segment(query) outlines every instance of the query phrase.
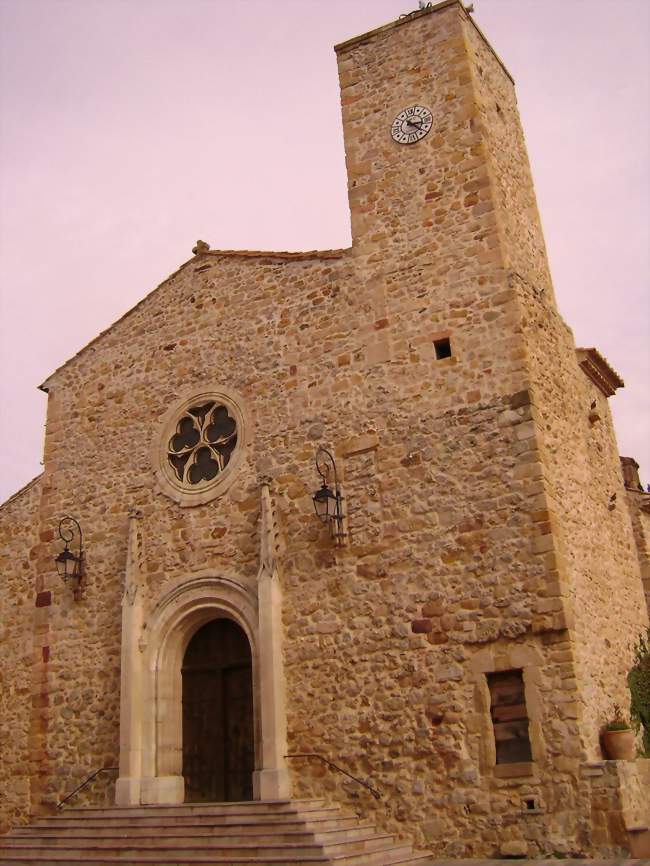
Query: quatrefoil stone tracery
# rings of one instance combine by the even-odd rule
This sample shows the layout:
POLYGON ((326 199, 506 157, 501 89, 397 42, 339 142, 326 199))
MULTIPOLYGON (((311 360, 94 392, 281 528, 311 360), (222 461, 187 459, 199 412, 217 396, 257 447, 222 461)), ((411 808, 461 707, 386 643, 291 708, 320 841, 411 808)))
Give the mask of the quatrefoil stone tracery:
POLYGON ((176 426, 176 431, 169 441, 168 448, 168 459, 176 477, 181 484, 196 485, 213 479, 224 470, 228 463, 237 443, 237 425, 225 405, 214 401, 190 407, 186 410, 176 426))

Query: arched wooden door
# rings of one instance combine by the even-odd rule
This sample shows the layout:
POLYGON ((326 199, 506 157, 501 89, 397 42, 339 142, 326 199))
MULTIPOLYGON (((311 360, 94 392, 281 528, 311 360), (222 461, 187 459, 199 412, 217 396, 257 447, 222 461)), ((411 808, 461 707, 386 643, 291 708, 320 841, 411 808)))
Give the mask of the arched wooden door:
POLYGON ((212 620, 199 629, 191 639, 185 652, 182 669, 183 769, 186 802, 214 802, 251 800, 253 795, 254 745, 252 666, 250 643, 244 631, 231 619, 212 620))

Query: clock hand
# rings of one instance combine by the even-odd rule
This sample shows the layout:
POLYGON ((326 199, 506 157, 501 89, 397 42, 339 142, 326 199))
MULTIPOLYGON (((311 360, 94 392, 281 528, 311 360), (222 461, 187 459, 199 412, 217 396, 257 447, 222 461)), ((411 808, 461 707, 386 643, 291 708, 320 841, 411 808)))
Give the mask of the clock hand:
POLYGON ((422 128, 422 123, 421 121, 419 125, 408 119, 407 119, 406 123, 411 126, 419 130, 423 129, 422 128))

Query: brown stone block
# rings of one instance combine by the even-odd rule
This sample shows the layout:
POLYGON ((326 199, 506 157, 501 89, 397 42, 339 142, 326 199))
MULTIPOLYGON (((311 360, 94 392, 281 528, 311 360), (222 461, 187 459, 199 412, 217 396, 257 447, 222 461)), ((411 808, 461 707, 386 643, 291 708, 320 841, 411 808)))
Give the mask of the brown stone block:
POLYGON ((455 615, 449 614, 444 614, 440 619, 440 623, 441 627, 444 631, 448 631, 453 629, 456 624, 457 619, 455 615))
POLYGON ((536 775, 537 767, 534 762, 517 762, 515 763, 509 763, 499 764, 495 766, 493 771, 495 777, 500 778, 531 777, 536 775))
POLYGON ((549 551, 553 550, 555 543, 554 537, 552 533, 538 536, 532 539, 531 549, 534 554, 546 553, 549 551))
POLYGON ((544 582, 541 592, 541 595, 548 598, 557 597, 563 597, 565 594, 563 585, 558 578, 547 578, 544 582))
MULTIPOLYGON (((578 719, 580 716, 580 710, 579 705, 576 701, 557 704, 560 718, 565 719, 578 719)), ((577 767, 577 759, 560 757, 556 759, 556 764, 559 762, 567 762, 571 761, 571 767, 577 767)))
POLYGON ((512 472, 513 477, 518 480, 536 479, 542 477, 543 474, 541 465, 537 462, 533 463, 526 463, 517 465, 512 472))
POLYGON ((510 398, 510 407, 513 409, 517 409, 521 407, 530 405, 531 402, 529 390, 524 390, 513 394, 510 398))
POLYGON ((41 591, 36 595, 35 604, 37 608, 45 607, 51 605, 52 601, 50 591, 41 591))
POLYGON ((426 603, 422 608, 422 613, 424 617, 432 617, 439 616, 443 614, 445 609, 442 600, 435 600, 426 603))
POLYGON ((37 774, 41 776, 41 777, 45 776, 49 773, 49 769, 43 766, 43 763, 48 760, 49 756, 46 750, 39 748, 34 751, 30 756, 33 761, 40 765, 39 769, 37 774))
POLYGON ((538 615, 533 617, 531 625, 532 625, 532 630, 534 634, 538 634, 553 630, 552 616, 542 616, 538 615))
POLYGON ((557 579, 558 573, 558 563, 557 550, 551 550, 543 555, 541 558, 542 565, 547 575, 552 579, 557 579))
POLYGON ((575 618, 572 612, 563 609, 563 610, 555 614, 553 618, 553 628, 559 631, 575 628, 575 618))
POLYGON ((420 634, 424 634, 428 633, 432 631, 432 623, 430 619, 421 619, 419 620, 415 620, 411 622, 411 628, 413 633, 420 634))
POLYGON ((611 841, 623 845, 629 844, 628 840, 628 836, 623 815, 621 811, 610 811, 607 816, 607 824, 611 841))
POLYGON ((536 612, 541 614, 552 613, 562 610, 562 599, 556 596, 548 598, 542 598, 537 600, 536 605, 536 612))
POLYGON ((475 598, 469 598, 461 601, 461 608, 465 610, 477 610, 479 607, 479 600, 475 598))
POLYGON ((314 558, 317 567, 330 568, 336 565, 336 558, 334 552, 330 549, 316 551, 314 558))

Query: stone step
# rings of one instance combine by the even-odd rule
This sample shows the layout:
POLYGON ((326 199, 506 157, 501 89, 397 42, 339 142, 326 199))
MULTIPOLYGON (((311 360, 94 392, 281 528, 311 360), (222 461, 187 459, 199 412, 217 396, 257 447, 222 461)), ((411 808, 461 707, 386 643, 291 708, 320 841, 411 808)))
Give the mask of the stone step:
POLYGON ((214 866, 338 866, 428 866, 430 856, 412 850, 411 846, 376 830, 371 822, 361 822, 357 816, 323 800, 312 800, 225 804, 193 804, 189 806, 92 809, 73 809, 62 815, 41 818, 30 826, 17 829, 0 841, 0 862, 6 866, 76 866, 83 863, 93 866, 191 866, 208 863, 214 866))
POLYGON ((103 817, 51 816, 40 818, 31 826, 38 827, 52 826, 56 827, 79 826, 82 821, 84 826, 113 826, 118 822, 134 822, 141 826, 152 826, 163 822, 168 826, 193 826, 204 823, 208 818, 223 826, 238 823, 263 823, 269 826, 279 824, 288 819, 302 823, 311 820, 325 818, 357 818, 352 812, 343 812, 333 805, 318 809, 287 810, 276 813, 263 813, 259 815, 250 812, 206 813, 193 812, 185 814, 181 813, 169 815, 144 813, 140 815, 135 814, 130 816, 112 815, 103 817))
POLYGON ((260 815, 281 813, 315 809, 330 805, 322 798, 315 799, 240 801, 213 803, 209 802, 189 803, 174 805, 119 806, 66 808, 60 815, 51 817, 77 816, 85 818, 96 817, 128 817, 149 814, 163 816, 198 814, 226 815, 231 813, 260 815))
MULTIPOLYGON (((434 861, 432 856, 429 852, 421 851, 412 851, 405 856, 401 854, 395 859, 390 860, 386 862, 385 866, 414 866, 434 866, 434 861)), ((474 866, 487 866, 482 862, 474 866)), ((454 866, 453 860, 451 866, 454 866)))
POLYGON ((360 852, 356 854, 334 854, 329 856, 328 861, 334 866, 393 866, 400 863, 408 863, 409 859, 414 862, 414 866, 418 861, 413 859, 414 855, 410 845, 403 843, 398 843, 370 851, 360 852))
POLYGON ((136 819, 117 819, 109 823, 96 819, 72 821, 64 825, 39 822, 12 830, 13 835, 38 832, 39 835, 76 834, 88 835, 91 829, 93 836, 123 833, 149 835, 153 833, 160 835, 188 832, 202 834, 236 833, 240 834, 305 832, 318 833, 333 830, 347 830, 352 831, 359 826, 365 826, 355 814, 339 812, 336 817, 311 818, 307 820, 296 820, 292 816, 271 821, 256 821, 251 817, 225 822, 210 818, 206 819, 194 818, 191 822, 175 823, 160 820, 140 822, 136 819))
POLYGON ((182 852, 177 852, 174 856, 144 855, 139 853, 129 858, 108 856, 94 852, 86 852, 80 856, 77 852, 48 852, 44 855, 27 852, 13 852, 8 856, 3 856, 0 862, 5 866, 64 866, 78 866, 78 864, 92 864, 92 866, 123 866, 127 863, 131 866, 194 866, 201 864, 213 866, 317 866, 396 866, 425 866, 428 859, 412 852, 409 845, 368 852, 361 852, 354 854, 299 856, 294 857, 286 852, 278 856, 260 858, 249 854, 217 856, 213 854, 194 856, 189 856, 182 852))
POLYGON ((51 844, 58 846, 77 840, 97 840, 115 838, 136 840, 140 841, 166 839, 204 839, 228 842, 225 840, 254 840, 261 845, 267 842, 295 842, 310 841, 323 844, 355 838, 364 838, 375 833, 374 825, 367 823, 358 823, 349 827, 322 828, 315 830, 306 830, 302 824, 288 825, 296 828, 287 830, 283 825, 270 832, 268 826, 255 824, 237 825, 198 825, 191 829, 191 834, 184 833, 182 828, 164 826, 154 827, 126 827, 95 828, 91 835, 87 827, 45 828, 35 829, 31 827, 19 828, 11 832, 4 840, 31 840, 36 844, 51 844))
POLYGON ((233 853, 254 855, 263 858, 285 852, 294 856, 312 856, 324 853, 329 856, 360 851, 370 851, 380 848, 385 848, 393 842, 393 836, 373 834, 355 838, 321 844, 312 840, 302 843, 277 841, 263 842, 248 839, 228 841, 218 838, 205 837, 200 840, 192 836, 140 839, 114 837, 101 839, 91 838, 33 840, 28 837, 6 837, 3 841, 4 850, 11 851, 50 853, 59 848, 74 853, 80 851, 90 851, 117 857, 133 856, 152 851, 162 854, 183 852, 183 856, 215 852, 221 855, 233 853))

